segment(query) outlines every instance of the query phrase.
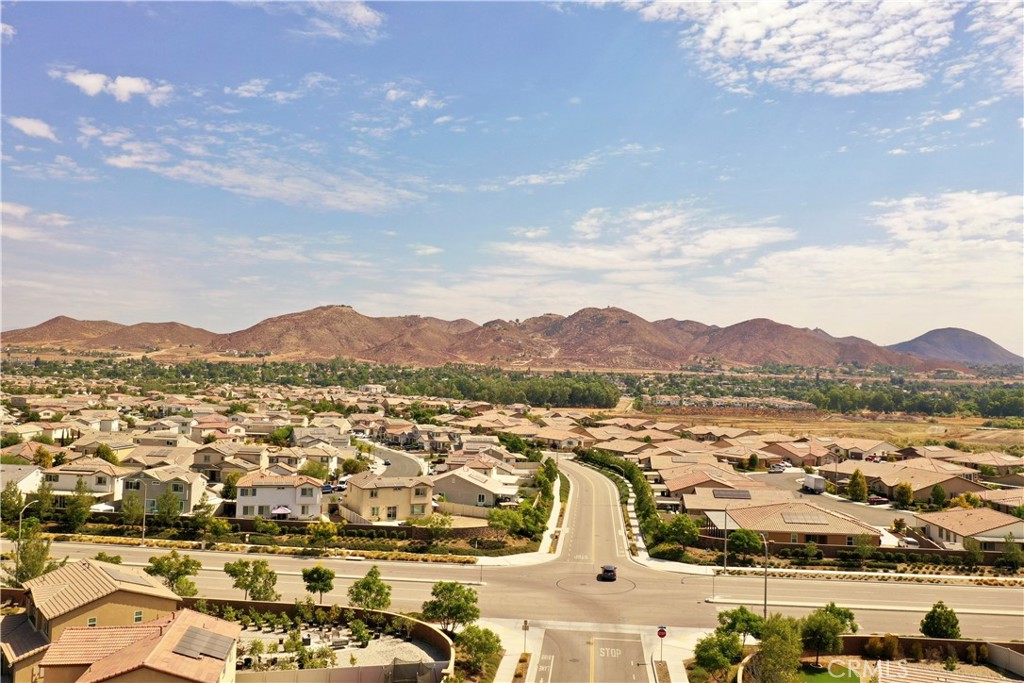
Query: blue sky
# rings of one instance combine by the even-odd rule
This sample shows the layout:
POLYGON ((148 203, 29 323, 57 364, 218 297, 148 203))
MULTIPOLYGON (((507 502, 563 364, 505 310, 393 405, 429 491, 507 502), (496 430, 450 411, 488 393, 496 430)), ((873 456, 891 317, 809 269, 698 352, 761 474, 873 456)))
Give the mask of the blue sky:
POLYGON ((671 317, 727 326, 755 316, 891 344, 946 325, 972 329, 1019 353, 1024 347, 1024 284, 1022 280, 1022 73, 1024 10, 1021 3, 691 3, 59 3, 23 2, 2 4, 3 330, 32 325, 59 314, 127 323, 174 320, 223 333, 271 316, 341 302, 369 315, 421 314, 483 322, 615 305, 652 320, 671 317))

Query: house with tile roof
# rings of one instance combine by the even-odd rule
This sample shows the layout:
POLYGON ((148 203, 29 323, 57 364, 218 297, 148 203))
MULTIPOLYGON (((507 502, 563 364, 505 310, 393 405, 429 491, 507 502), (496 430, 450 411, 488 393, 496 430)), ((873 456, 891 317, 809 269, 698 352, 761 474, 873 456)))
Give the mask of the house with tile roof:
POLYGON ((286 476, 272 474, 266 471, 260 471, 243 476, 237 481, 236 518, 251 519, 257 516, 266 519, 282 519, 317 520, 321 518, 323 481, 306 475, 286 476))
POLYGON ((382 477, 369 471, 353 475, 348 481, 348 485, 344 498, 343 506, 370 521, 400 521, 413 517, 429 516, 432 512, 433 480, 429 477, 382 477))
POLYGON ((136 625, 96 629, 70 628, 48 649, 40 664, 46 683, 124 683, 139 681, 158 683, 231 683, 236 680, 237 645, 241 629, 241 625, 191 610, 184 609, 152 621, 136 625))
POLYGON ((1010 514, 1017 508, 1024 506, 1024 488, 1011 488, 1007 489, 1001 489, 989 490, 976 494, 992 508, 1010 514))
POLYGON ((721 513, 706 512, 710 529, 723 532, 743 528, 764 535, 769 542, 802 544, 811 542, 821 545, 855 546, 859 537, 866 538, 870 545, 880 546, 881 531, 852 517, 804 502, 781 502, 772 504, 745 507, 741 506, 730 506, 728 510, 721 513))
POLYGON ((962 550, 965 538, 972 538, 979 542, 983 550, 1002 551, 1005 546, 1005 537, 1010 534, 1018 544, 1024 541, 1024 520, 990 508, 964 508, 956 507, 945 511, 915 515, 924 530, 924 535, 944 549, 955 550, 962 550))
POLYGON ((67 497, 74 495, 78 481, 83 479, 89 492, 97 501, 110 504, 122 499, 124 479, 135 471, 131 469, 116 466, 103 459, 95 457, 84 457, 55 467, 44 469, 44 480, 52 486, 58 509, 62 508, 67 497))
POLYGON ((169 614, 180 607, 180 598, 157 579, 148 575, 141 569, 84 559, 25 582, 27 609, 24 613, 4 615, 0 620, 3 637, 0 646, 4 668, 12 673, 13 683, 30 683, 38 673, 38 666, 51 642, 58 640, 66 629, 76 627, 91 629, 104 626, 122 626, 143 622, 169 614))
POLYGON ((503 503, 515 502, 518 498, 518 486, 510 484, 467 467, 460 467, 433 478, 434 492, 445 496, 446 501, 458 504, 485 507, 495 507, 503 503))
POLYGON ((189 515, 200 501, 206 489, 207 481, 203 475, 176 465, 168 465, 135 472, 124 479, 124 492, 134 491, 144 496, 146 513, 155 513, 157 499, 169 489, 179 500, 179 513, 189 515))

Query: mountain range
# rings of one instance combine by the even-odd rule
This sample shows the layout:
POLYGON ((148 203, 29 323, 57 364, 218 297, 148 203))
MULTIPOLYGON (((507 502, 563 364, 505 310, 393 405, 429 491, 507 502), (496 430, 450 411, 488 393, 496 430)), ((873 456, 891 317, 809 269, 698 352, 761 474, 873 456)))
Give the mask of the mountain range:
POLYGON ((83 321, 61 316, 32 327, 2 333, 3 346, 62 347, 77 350, 151 351, 186 345, 207 353, 259 353, 290 360, 319 360, 341 357, 380 363, 431 365, 458 362, 552 369, 674 370, 700 360, 715 359, 727 364, 756 365, 767 362, 805 366, 829 366, 841 363, 878 364, 927 370, 952 364, 1023 364, 1024 360, 979 334, 956 328, 937 329, 910 341, 885 347, 857 337, 834 337, 819 329, 798 328, 761 318, 722 327, 686 320, 665 319, 651 322, 621 308, 585 308, 568 316, 547 314, 519 321, 495 320, 479 325, 464 318, 450 321, 425 316, 369 317, 341 304, 273 317, 236 332, 220 334, 174 322, 124 325, 108 321, 83 321))

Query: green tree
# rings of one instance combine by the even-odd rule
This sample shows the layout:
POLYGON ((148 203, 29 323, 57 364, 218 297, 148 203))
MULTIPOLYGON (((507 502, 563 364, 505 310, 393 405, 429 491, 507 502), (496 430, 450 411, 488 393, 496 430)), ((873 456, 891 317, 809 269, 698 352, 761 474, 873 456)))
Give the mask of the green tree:
POLYGON ((307 532, 310 538, 310 543, 315 547, 320 548, 322 554, 326 553, 327 548, 333 543, 337 535, 337 529, 335 524, 327 520, 320 520, 320 521, 309 524, 307 528, 307 532))
POLYGON ((361 459, 353 458, 347 458, 342 463, 341 468, 345 475, 353 475, 368 470, 369 466, 367 462, 361 459))
POLYGON ((67 558, 58 563, 50 559, 51 541, 43 537, 39 524, 36 520, 31 518, 24 522, 20 541, 16 541, 14 550, 16 558, 14 571, 4 568, 6 575, 5 580, 14 587, 21 587, 25 581, 31 580, 60 567, 66 563, 67 558))
POLYGON ((154 521, 159 525, 163 527, 169 527, 178 519, 181 513, 181 501, 169 486, 156 498, 153 516, 154 521))
POLYGON ((1020 519, 1024 519, 1024 505, 1015 507, 1011 510, 1011 514, 1016 517, 1020 519))
POLYGON ((0 493, 0 518, 9 524, 17 520, 25 502, 24 497, 20 490, 16 481, 10 480, 5 484, 3 489, 0 493))
POLYGON ((849 498, 854 501, 863 502, 867 502, 868 492, 866 478, 858 467, 852 474, 848 484, 847 490, 849 498))
POLYGON ((53 493, 53 487, 51 483, 44 480, 39 486, 35 496, 37 501, 36 508, 40 520, 45 521, 53 518, 55 510, 55 497, 53 493))
POLYGON ((102 443, 96 449, 95 456, 104 460, 116 466, 120 464, 120 461, 113 449, 108 444, 102 443))
POLYGON ((914 493, 912 485, 908 482, 901 482, 894 488, 894 503, 898 509, 907 509, 913 506, 914 502, 914 493))
POLYGON ((920 623, 920 632, 924 635, 931 638, 940 638, 957 639, 961 637, 958 618, 954 610, 946 605, 941 600, 936 602, 920 623))
POLYGON ((432 513, 425 521, 424 525, 431 533, 431 542, 436 542, 445 538, 449 535, 453 523, 451 515, 446 513, 432 513))
POLYGON ((283 447, 289 446, 294 430, 293 426, 288 425, 280 427, 270 432, 268 439, 272 445, 283 447))
POLYGON ((334 581, 336 574, 334 570, 324 567, 321 564, 316 566, 302 569, 302 576, 306 589, 310 593, 318 593, 321 605, 323 602, 323 594, 332 590, 334 586, 334 581))
POLYGON ((975 567, 981 564, 984 560, 984 555, 980 542, 975 539, 967 536, 963 541, 963 546, 965 553, 964 561, 967 566, 975 567))
POLYGON ((1024 552, 1012 533, 1007 533, 1004 537, 1004 550, 1002 555, 997 562, 1001 566, 1015 572, 1019 570, 1024 564, 1024 552))
POLYGON ((732 662, 742 654, 742 645, 739 637, 736 633, 721 630, 717 630, 696 642, 694 653, 696 663, 710 674, 715 681, 725 681, 728 676, 732 662))
POLYGON ((122 524, 126 526, 136 526, 142 524, 143 514, 143 503, 140 493, 133 491, 126 492, 122 499, 120 512, 122 524))
POLYGON ((500 532, 504 535, 515 534, 522 530, 523 526, 523 519, 521 514, 518 510, 503 508, 492 508, 488 514, 488 527, 496 530, 500 532))
POLYGON ((271 520, 265 520, 259 516, 253 518, 253 528, 256 533, 269 536, 277 536, 281 534, 281 528, 277 523, 271 520))
POLYGON ((474 589, 455 582, 440 581, 434 584, 431 591, 431 599, 423 603, 421 610, 425 619, 438 623, 442 629, 449 634, 454 634, 456 628, 473 623, 480 617, 480 611, 477 605, 478 598, 477 593, 474 589))
POLYGON ((55 458, 54 453, 43 445, 39 445, 36 449, 33 455, 33 464, 45 469, 55 466, 55 458))
POLYGON ((804 648, 815 650, 815 666, 817 666, 821 652, 828 654, 840 652, 842 647, 841 635, 845 629, 845 624, 837 617, 820 608, 814 611, 803 620, 801 626, 801 635, 804 648))
POLYGON ((146 573, 161 578, 167 587, 180 596, 187 597, 196 595, 198 590, 195 584, 189 577, 196 576, 202 566, 201 562, 193 559, 187 555, 179 555, 175 549, 168 554, 149 558, 149 565, 145 569, 146 573))
POLYGON ((745 647, 745 640, 748 634, 758 638, 764 625, 763 617, 752 612, 743 605, 735 609, 718 613, 719 629, 726 632, 739 634, 742 638, 741 647, 745 647))
POLYGON ((848 632, 855 633, 859 630, 859 626, 855 620, 855 616, 852 610, 838 606, 835 602, 831 602, 822 608, 824 612, 837 618, 844 626, 844 632, 848 632))
POLYGON ((699 536, 699 531, 696 525, 690 516, 685 513, 680 513, 672 517, 664 526, 661 532, 661 536, 663 540, 679 544, 685 548, 693 545, 697 540, 699 536))
POLYGON ((474 626, 467 626, 459 635, 456 641, 459 651, 465 658, 470 669, 477 672, 481 671, 488 660, 502 651, 500 638, 491 630, 474 626))
POLYGON ((101 550, 93 559, 102 562, 113 564, 122 564, 122 557, 119 555, 111 555, 101 550))
POLYGON ((759 466, 759 456, 755 453, 751 453, 748 458, 747 464, 747 468, 752 471, 756 471, 759 466))
POLYGON ((249 560, 242 559, 224 564, 224 570, 233 580, 233 587, 244 591, 244 600, 275 601, 279 599, 280 595, 275 589, 277 578, 276 572, 269 567, 269 563, 265 560, 249 560))
POLYGON ((235 500, 237 497, 237 482, 242 476, 240 472, 232 472, 225 475, 221 493, 221 497, 227 500, 235 500))
POLYGON ((800 674, 800 658, 805 651, 801 638, 800 623, 791 616, 783 616, 779 614, 770 614, 761 630, 761 646, 750 667, 751 672, 759 683, 796 683, 803 680, 800 674))
POLYGON ((374 564, 367 574, 361 579, 354 582, 348 589, 348 596, 350 604, 366 610, 385 610, 391 605, 391 586, 383 581, 378 566, 374 564))
POLYGON ((738 529, 729 533, 728 542, 728 546, 729 550, 740 555, 751 555, 759 552, 762 548, 762 543, 761 539, 757 533, 748 529, 738 529))
POLYGON ((64 511, 64 522, 67 528, 73 533, 77 533, 88 521, 91 515, 91 506, 96 503, 93 496, 89 491, 88 485, 83 478, 79 478, 76 483, 74 493, 67 498, 64 511))
POLYGON ((948 497, 944 488, 941 485, 937 484, 931 489, 930 500, 933 505, 941 507, 945 505, 948 497))
POLYGON ((24 438, 17 432, 9 432, 4 434, 0 439, 0 448, 4 448, 22 443, 24 438))
POLYGON ((298 471, 298 474, 312 477, 321 481, 325 481, 329 476, 329 469, 326 465, 314 460, 307 460, 298 471))

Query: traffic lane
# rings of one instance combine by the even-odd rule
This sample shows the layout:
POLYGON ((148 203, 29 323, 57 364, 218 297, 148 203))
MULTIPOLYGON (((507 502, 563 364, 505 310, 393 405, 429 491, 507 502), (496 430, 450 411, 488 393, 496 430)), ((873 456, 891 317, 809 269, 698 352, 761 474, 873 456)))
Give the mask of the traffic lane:
POLYGON ((626 560, 625 531, 617 488, 606 476, 571 461, 563 461, 562 470, 570 480, 571 492, 570 517, 563 524, 563 542, 568 542, 559 560, 566 562, 577 562, 588 563, 596 569, 605 564, 620 564, 626 560))
POLYGON ((423 471, 421 462, 421 459, 401 451, 385 448, 375 444, 374 449, 374 455, 383 461, 388 461, 392 464, 386 466, 384 476, 393 477, 414 477, 421 476, 423 471))
POLYGON ((582 682, 599 683, 645 683, 649 680, 642 642, 637 634, 556 630, 547 630, 545 635, 534 683, 582 682))

